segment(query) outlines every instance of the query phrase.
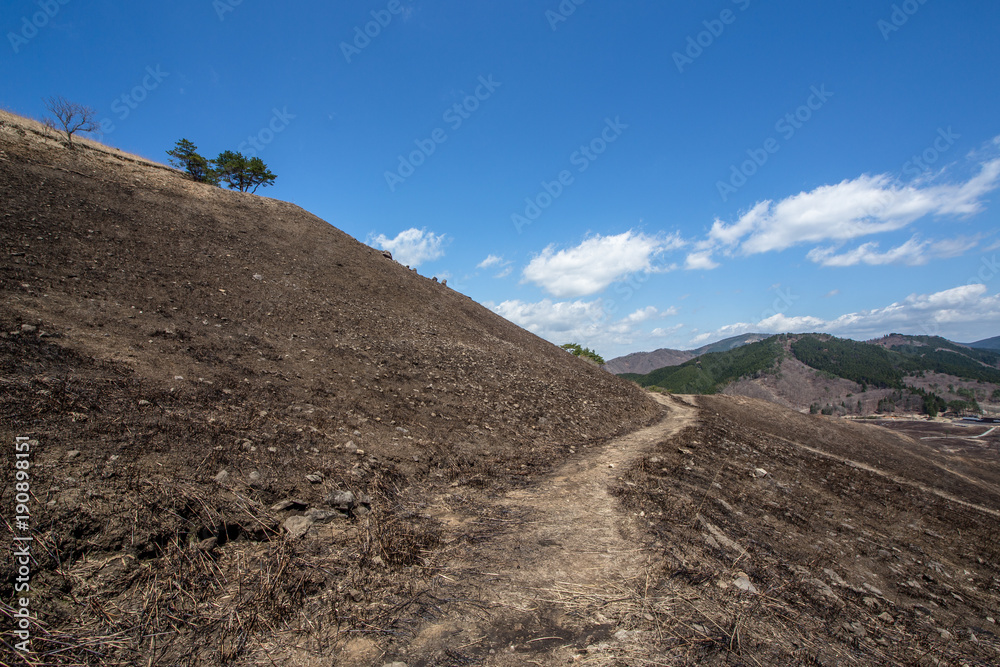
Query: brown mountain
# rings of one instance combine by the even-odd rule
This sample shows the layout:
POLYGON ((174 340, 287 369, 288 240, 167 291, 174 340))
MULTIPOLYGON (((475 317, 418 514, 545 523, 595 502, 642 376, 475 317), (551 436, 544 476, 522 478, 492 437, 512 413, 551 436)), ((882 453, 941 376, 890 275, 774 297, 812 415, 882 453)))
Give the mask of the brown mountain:
POLYGON ((615 374, 632 373, 645 374, 662 367, 679 365, 697 356, 693 351, 686 351, 667 348, 662 348, 651 352, 636 352, 609 360, 604 367, 608 372, 615 374))
POLYGON ((667 366, 679 365, 693 358, 709 353, 727 351, 768 338, 771 334, 750 333, 724 339, 692 350, 678 350, 667 348, 663 348, 650 352, 639 352, 626 355, 609 360, 604 366, 605 370, 615 374, 633 373, 645 374, 667 366))

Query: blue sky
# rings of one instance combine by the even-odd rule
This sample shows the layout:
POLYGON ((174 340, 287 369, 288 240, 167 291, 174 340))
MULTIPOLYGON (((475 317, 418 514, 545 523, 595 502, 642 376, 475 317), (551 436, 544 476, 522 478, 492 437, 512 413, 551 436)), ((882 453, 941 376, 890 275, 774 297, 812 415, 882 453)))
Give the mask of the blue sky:
POLYGON ((398 258, 556 343, 579 341, 608 357, 662 347, 688 348, 747 331, 824 331, 861 340, 893 331, 936 334, 965 342, 1000 334, 1000 116, 1000 4, 983 0, 845 0, 837 3, 743 0, 609 3, 596 0, 294 2, 281 4, 254 0, 182 0, 134 3, 73 0, 1 0, 0 105, 29 117, 44 117, 43 96, 58 95, 94 107, 105 122, 101 141, 159 161, 180 137, 189 138, 210 158, 227 148, 261 156, 279 179, 260 194, 294 202, 364 242, 391 249, 398 258))

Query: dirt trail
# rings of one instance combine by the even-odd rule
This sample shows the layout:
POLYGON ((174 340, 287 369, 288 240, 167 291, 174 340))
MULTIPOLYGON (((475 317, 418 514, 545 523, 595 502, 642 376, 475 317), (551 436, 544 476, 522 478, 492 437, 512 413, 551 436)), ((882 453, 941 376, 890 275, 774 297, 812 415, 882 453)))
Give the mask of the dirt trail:
POLYGON ((680 397, 654 396, 667 410, 659 423, 618 438, 596 449, 585 451, 555 471, 550 478, 527 489, 517 490, 498 501, 503 515, 510 517, 507 528, 478 543, 444 571, 445 588, 456 587, 446 595, 476 599, 481 618, 441 619, 424 627, 407 649, 407 665, 440 664, 448 649, 462 648, 465 655, 475 646, 488 665, 563 664, 582 647, 603 642, 615 643, 624 639, 612 620, 615 603, 634 604, 634 590, 641 590, 652 553, 640 543, 632 521, 609 491, 629 464, 658 444, 696 422, 697 408, 680 397))

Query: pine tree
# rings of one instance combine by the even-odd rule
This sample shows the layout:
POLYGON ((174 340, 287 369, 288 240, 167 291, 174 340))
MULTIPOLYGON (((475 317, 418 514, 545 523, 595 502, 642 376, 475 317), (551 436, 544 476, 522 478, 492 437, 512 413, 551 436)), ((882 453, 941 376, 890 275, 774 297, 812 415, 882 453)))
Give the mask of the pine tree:
POLYGON ((180 139, 174 149, 166 152, 171 158, 170 163, 179 169, 183 169, 194 181, 219 185, 219 177, 208 160, 198 153, 196 145, 186 139, 180 139))
POLYGON ((258 157, 248 158, 241 153, 227 150, 223 152, 214 160, 215 170, 221 180, 234 189, 244 192, 255 193, 258 187, 273 185, 277 176, 270 172, 265 163, 258 157))

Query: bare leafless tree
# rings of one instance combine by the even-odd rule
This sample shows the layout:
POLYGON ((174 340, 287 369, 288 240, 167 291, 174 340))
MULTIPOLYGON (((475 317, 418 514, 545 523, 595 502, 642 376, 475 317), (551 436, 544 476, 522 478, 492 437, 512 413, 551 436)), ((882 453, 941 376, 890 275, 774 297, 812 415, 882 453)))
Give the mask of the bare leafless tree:
POLYGON ((46 119, 45 124, 49 127, 58 131, 56 120, 62 127, 62 131, 66 136, 68 148, 73 148, 72 137, 75 132, 94 132, 100 127, 96 117, 96 112, 93 108, 69 101, 59 96, 44 99, 45 106, 55 117, 56 121, 46 119))

